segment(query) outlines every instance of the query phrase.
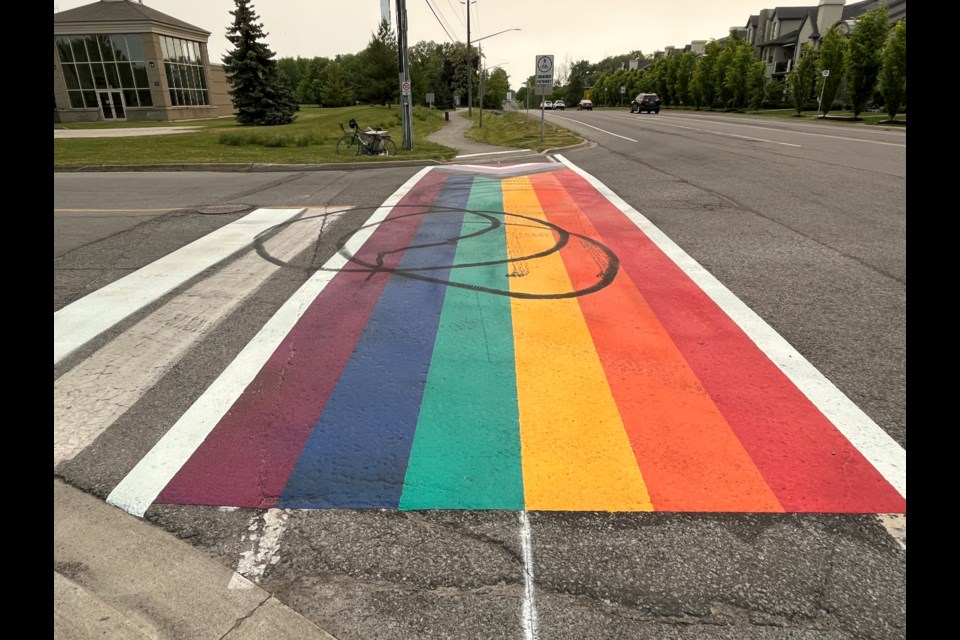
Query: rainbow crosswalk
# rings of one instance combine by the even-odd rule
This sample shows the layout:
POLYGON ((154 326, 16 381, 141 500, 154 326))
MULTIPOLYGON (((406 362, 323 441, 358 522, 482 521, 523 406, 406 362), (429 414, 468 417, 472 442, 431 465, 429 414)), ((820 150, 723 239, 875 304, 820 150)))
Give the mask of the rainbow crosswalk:
POLYGON ((324 275, 328 280, 195 447, 165 480, 152 502, 263 508, 486 509, 721 512, 905 512, 905 491, 880 470, 886 441, 868 428, 865 438, 882 442, 865 454, 851 442, 851 430, 822 407, 850 401, 811 398, 703 288, 631 213, 570 164, 537 163, 497 168, 453 166, 427 170, 367 232, 350 258, 324 275))

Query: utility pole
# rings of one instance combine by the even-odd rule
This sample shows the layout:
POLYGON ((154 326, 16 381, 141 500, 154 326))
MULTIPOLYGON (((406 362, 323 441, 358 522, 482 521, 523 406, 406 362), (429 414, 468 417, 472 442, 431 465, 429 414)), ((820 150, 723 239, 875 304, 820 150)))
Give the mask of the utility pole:
POLYGON ((467 22, 466 26, 467 30, 467 62, 468 84, 468 117, 472 118, 472 74, 471 51, 471 41, 470 18, 471 11, 470 8, 471 0, 467 0, 466 4, 467 12, 467 22))
POLYGON ((412 108, 412 97, 410 87, 410 80, 407 59, 407 18, 405 4, 406 0, 397 0, 397 24, 399 71, 399 78, 401 90, 401 109, 403 134, 402 149, 409 150, 413 149, 412 108))

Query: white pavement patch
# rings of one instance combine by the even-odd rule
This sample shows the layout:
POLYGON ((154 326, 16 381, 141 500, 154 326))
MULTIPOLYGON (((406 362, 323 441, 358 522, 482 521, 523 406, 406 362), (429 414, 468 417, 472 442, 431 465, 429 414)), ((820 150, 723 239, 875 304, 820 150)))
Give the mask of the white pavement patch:
POLYGON ((288 220, 301 213, 301 209, 259 209, 236 221, 66 306, 54 313, 54 361, 55 365, 72 352, 125 318, 158 299, 187 280, 250 245, 259 233, 288 220))
MULTIPOLYGON (((54 382, 54 466, 74 457, 91 443, 133 405, 195 344, 205 336, 281 267, 266 261, 253 250, 238 260, 179 295, 103 347, 54 382)), ((307 209, 302 220, 295 221, 263 244, 272 256, 288 262, 318 239, 325 226, 341 215, 339 210, 328 213, 325 208, 307 209)))
POLYGON ((534 577, 532 547, 532 535, 527 511, 521 511, 519 515, 520 523, 520 534, 522 549, 524 580, 525 585, 521 616, 524 636, 524 640, 537 640, 539 636, 538 631, 538 621, 534 597, 534 577))
POLYGON ((890 535, 896 540, 903 550, 906 550, 906 514, 879 514, 878 518, 890 535))
MULTIPOLYGON (((280 542, 289 516, 289 512, 279 509, 270 509, 262 514, 262 521, 259 515, 252 516, 247 532, 243 536, 249 544, 249 548, 242 552, 236 572, 240 575, 255 583, 259 582, 267 567, 278 562, 280 558, 279 554, 280 542)), ((233 579, 230 584, 230 588, 248 588, 238 579, 235 586, 233 579)))
POLYGON ((392 209, 432 168, 427 166, 412 177, 378 208, 350 239, 343 248, 301 286, 244 348, 235 359, 107 497, 107 502, 141 518, 155 498, 193 454, 259 372, 265 363, 316 298, 370 236, 392 209))
POLYGON ((792 382, 807 397, 902 496, 906 497, 906 451, 769 325, 647 219, 595 178, 561 156, 557 156, 558 160, 583 177, 620 210, 718 305, 792 382))

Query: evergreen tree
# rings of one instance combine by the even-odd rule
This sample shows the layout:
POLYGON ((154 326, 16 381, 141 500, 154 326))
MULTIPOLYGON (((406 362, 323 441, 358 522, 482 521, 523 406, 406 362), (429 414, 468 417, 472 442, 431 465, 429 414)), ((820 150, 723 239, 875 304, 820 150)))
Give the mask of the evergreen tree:
POLYGON ((890 119, 894 120, 897 113, 904 104, 906 99, 906 73, 907 69, 906 56, 906 24, 905 20, 895 25, 884 47, 882 54, 882 66, 879 77, 880 91, 884 101, 884 108, 890 119))
POLYGON ((360 55, 362 70, 362 84, 356 88, 362 99, 373 104, 396 104, 399 97, 399 60, 397 39, 387 20, 381 20, 377 33, 373 35, 367 47, 360 55))
POLYGON ((858 117, 875 92, 881 64, 881 53, 889 32, 888 8, 886 4, 880 4, 878 8, 865 13, 858 19, 855 27, 849 38, 849 47, 845 67, 845 74, 849 96, 854 117, 858 117))
POLYGON ((236 119, 240 124, 257 126, 287 124, 294 121, 298 105, 295 94, 289 83, 279 72, 273 53, 263 41, 265 34, 250 0, 235 0, 236 9, 230 12, 235 19, 226 36, 233 46, 233 50, 223 56, 224 69, 231 85, 230 93, 236 112, 236 119))

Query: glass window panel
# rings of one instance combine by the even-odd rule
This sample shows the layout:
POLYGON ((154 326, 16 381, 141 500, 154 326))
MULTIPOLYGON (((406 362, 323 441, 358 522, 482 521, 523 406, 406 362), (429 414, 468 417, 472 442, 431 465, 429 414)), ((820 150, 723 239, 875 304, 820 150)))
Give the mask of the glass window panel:
POLYGON ((200 67, 198 71, 199 73, 199 82, 200 82, 199 86, 203 89, 207 89, 207 87, 204 68, 200 67))
POLYGON ((192 42, 191 45, 192 45, 193 53, 192 61, 198 65, 202 64, 202 57, 201 50, 200 46, 198 42, 192 42))
POLYGON ((108 36, 99 36, 98 38, 100 47, 100 51, 103 58, 104 62, 111 62, 115 60, 114 49, 111 41, 108 36))
POLYGON ((112 35, 108 36, 117 61, 126 61, 130 59, 125 36, 121 34, 117 35, 112 35))
POLYGON ((145 59, 141 34, 126 34, 126 40, 129 52, 130 61, 144 61, 145 59))
POLYGON ((107 88, 106 83, 106 76, 103 64, 101 63, 91 63, 90 67, 93 77, 94 85, 96 89, 103 89, 107 88))
POLYGON ((153 106, 152 100, 152 96, 149 90, 138 90, 137 93, 139 100, 140 106, 144 107, 148 107, 153 106))
POLYGON ((198 88, 196 67, 187 67, 185 70, 187 75, 186 82, 186 86, 192 89, 198 88))
POLYGON ((121 87, 120 79, 116 63, 104 63, 104 69, 106 73, 106 77, 109 88, 117 89, 121 87))
POLYGON ((66 86, 68 90, 76 90, 81 88, 80 82, 77 73, 76 65, 72 64, 62 65, 62 74, 64 78, 66 86))
POLYGON ((174 89, 170 89, 169 92, 170 103, 172 106, 176 106, 177 102, 176 101, 176 93, 174 89))
POLYGON ((205 91, 201 93, 202 103, 204 105, 209 105, 209 98, 208 93, 205 91))
POLYGON ((178 97, 177 104, 179 106, 185 106, 187 103, 187 99, 182 89, 177 89, 177 99, 178 97))
POLYGON ((84 37, 79 35, 70 37, 74 60, 78 62, 85 62, 89 60, 84 43, 84 37))
POLYGON ((119 86, 125 88, 133 88, 136 86, 134 82, 132 69, 130 64, 126 62, 117 63, 117 68, 119 76, 120 84, 119 86))
POLYGON ((170 61, 170 46, 169 44, 170 38, 163 36, 160 39, 161 51, 162 57, 164 61, 170 61))
POLYGON ((77 73, 80 83, 80 89, 90 90, 94 89, 94 83, 89 64, 77 64, 76 67, 77 73))
POLYGON ((86 36, 85 38, 87 53, 90 61, 93 62, 101 61, 101 55, 99 50, 98 39, 96 36, 86 36))
POLYGON ((164 67, 167 83, 169 87, 175 86, 174 77, 174 65, 167 63, 165 63, 164 67))
POLYGON ((85 108, 84 102, 83 95, 80 91, 70 91, 68 95, 69 95, 70 103, 71 108, 85 108))
POLYGON ((176 48, 177 53, 178 61, 182 63, 189 61, 185 50, 185 46, 184 40, 178 39, 176 40, 177 50, 176 48))
POLYGON ((92 108, 99 108, 99 104, 97 100, 97 96, 95 91, 83 91, 82 93, 85 103, 85 107, 92 108))
POLYGON ((122 91, 124 100, 128 107, 138 107, 138 102, 137 91, 130 89, 126 89, 122 91))
POLYGON ((134 75, 135 87, 149 89, 149 81, 145 64, 141 62, 131 64, 134 75))
POLYGON ((56 37, 56 45, 61 63, 73 62, 74 60, 70 44, 70 38, 62 36, 56 37))

